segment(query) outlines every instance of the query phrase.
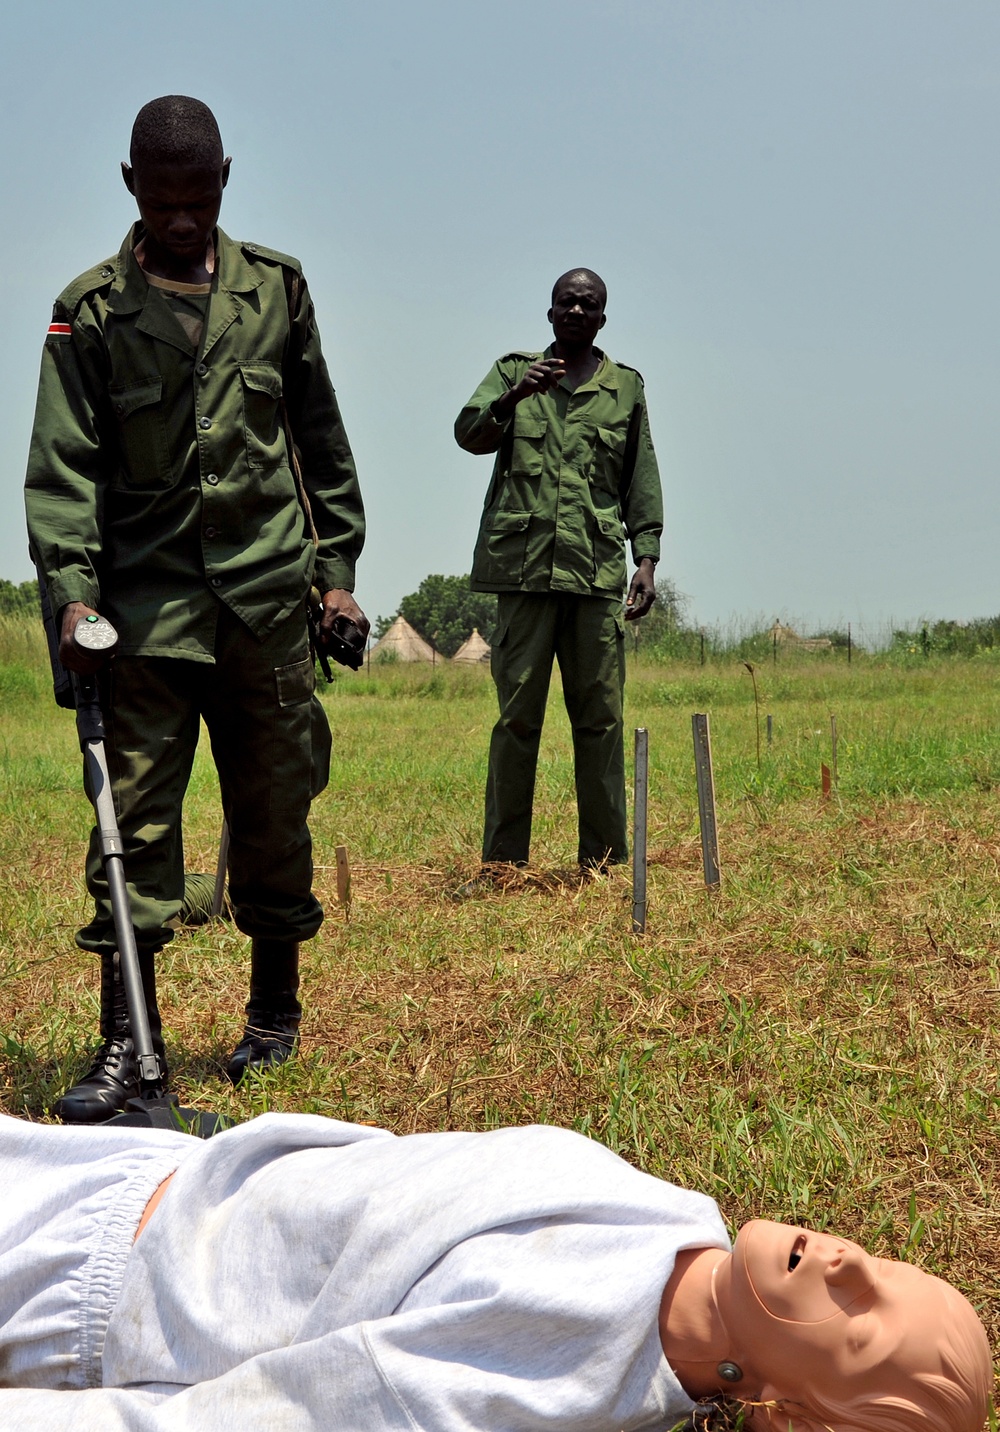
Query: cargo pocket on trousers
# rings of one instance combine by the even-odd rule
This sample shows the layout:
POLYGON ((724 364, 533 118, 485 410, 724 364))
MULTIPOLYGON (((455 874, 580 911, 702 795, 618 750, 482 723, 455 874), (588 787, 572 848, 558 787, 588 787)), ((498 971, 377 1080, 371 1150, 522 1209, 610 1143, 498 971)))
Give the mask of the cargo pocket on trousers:
POLYGON ((310 796, 314 799, 325 789, 329 781, 332 749, 332 735, 325 709, 317 696, 313 695, 310 702, 311 770, 311 781, 310 796))
POLYGON ((275 675, 278 705, 282 707, 289 707, 309 701, 315 690, 315 672, 311 656, 302 660, 283 667, 275 668, 275 675))
POLYGON ((509 619, 501 618, 496 625, 492 637, 490 651, 490 659, 491 673, 496 682, 502 665, 503 656, 509 633, 509 619))

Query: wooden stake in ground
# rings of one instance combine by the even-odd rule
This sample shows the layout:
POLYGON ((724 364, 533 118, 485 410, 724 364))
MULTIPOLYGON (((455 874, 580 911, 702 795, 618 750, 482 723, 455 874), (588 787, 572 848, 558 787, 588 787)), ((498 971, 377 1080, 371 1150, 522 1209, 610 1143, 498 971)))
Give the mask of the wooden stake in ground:
POLYGON ((718 844, 714 785, 710 742, 709 719, 708 714, 694 713, 692 721, 705 885, 710 889, 717 889, 721 883, 718 844))
POLYGON ((349 918, 351 899, 351 889, 350 870, 347 849, 346 845, 338 845, 335 849, 337 880, 337 890, 338 902, 345 908, 345 912, 349 918))
POLYGON ((224 818, 222 827, 212 903, 210 913, 213 918, 221 917, 224 908, 230 838, 228 824, 224 818))
POLYGON ((832 786, 830 769, 825 763, 821 763, 821 786, 823 799, 830 799, 832 786))
POLYGON ((647 843, 648 779, 648 732, 646 728, 635 728, 633 865, 633 898, 632 925, 634 933, 644 933, 646 924, 647 900, 647 843))
POLYGON ((761 760, 760 725, 760 713, 759 698, 756 680, 756 669, 752 663, 744 661, 744 665, 752 679, 755 708, 756 742, 756 756, 758 769, 760 768, 761 760))

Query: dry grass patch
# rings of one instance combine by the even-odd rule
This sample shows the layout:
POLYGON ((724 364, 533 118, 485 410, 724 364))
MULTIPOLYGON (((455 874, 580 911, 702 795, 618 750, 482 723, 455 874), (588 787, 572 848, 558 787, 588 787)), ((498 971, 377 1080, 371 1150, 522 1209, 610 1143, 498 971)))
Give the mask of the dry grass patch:
MULTIPOLYGON (((835 800, 818 799, 819 742, 843 673, 783 677, 775 725, 783 735, 756 769, 749 690, 712 672, 724 888, 712 897, 702 887, 685 689, 707 678, 641 673, 632 690, 634 720, 650 726, 653 757, 649 932, 632 937, 628 872, 582 881, 575 870, 570 751, 565 721, 553 708, 538 785, 536 867, 456 901, 454 891, 475 874, 491 693, 481 680, 387 674, 394 690, 341 684, 329 700, 338 756, 331 790, 316 806, 317 884, 329 918, 306 952, 304 1040, 298 1062, 237 1092, 219 1074, 241 1025, 247 941, 227 925, 181 934, 162 956, 161 991, 175 1086, 183 1101, 244 1117, 267 1108, 305 1110, 377 1122, 400 1131, 544 1120, 570 1125, 599 1138, 642 1167, 714 1194, 733 1223, 755 1214, 839 1228, 884 1253, 907 1256, 965 1288, 996 1332, 1000 1311, 996 1012, 1000 994, 997 888, 1000 829, 992 787, 975 774, 1000 767, 993 688, 971 663, 965 688, 956 692, 925 671, 911 701, 902 674, 863 672, 864 692, 841 686, 841 785, 835 800), (337 906, 333 846, 343 841, 351 848, 353 904, 348 914, 337 906)), ((87 821, 69 723, 51 717, 42 695, 5 714, 4 892, 0 920, 0 1075, 5 1109, 35 1118, 84 1063, 97 1012, 93 961, 73 948, 72 931, 85 916, 80 870, 87 821)), ((190 868, 212 869, 219 814, 210 765, 200 757, 186 815, 190 868)))

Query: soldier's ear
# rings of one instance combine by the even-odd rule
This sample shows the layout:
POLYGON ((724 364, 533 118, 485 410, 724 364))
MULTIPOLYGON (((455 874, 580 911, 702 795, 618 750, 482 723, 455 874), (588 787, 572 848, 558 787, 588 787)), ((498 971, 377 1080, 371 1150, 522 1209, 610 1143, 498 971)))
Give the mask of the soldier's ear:
POLYGON ((605 325, 606 321, 606 314, 602 312, 600 322, 598 326, 598 330, 602 329, 605 325))
POLYGON ((552 323, 553 319, 553 310, 551 306, 547 313, 547 322, 552 323))
POLYGON ((128 191, 134 196, 135 192, 134 172, 131 166, 124 161, 121 161, 121 168, 123 180, 128 191))
POLYGON ((222 187, 225 188, 228 183, 232 158, 227 156, 223 161, 221 178, 222 182, 222 187))

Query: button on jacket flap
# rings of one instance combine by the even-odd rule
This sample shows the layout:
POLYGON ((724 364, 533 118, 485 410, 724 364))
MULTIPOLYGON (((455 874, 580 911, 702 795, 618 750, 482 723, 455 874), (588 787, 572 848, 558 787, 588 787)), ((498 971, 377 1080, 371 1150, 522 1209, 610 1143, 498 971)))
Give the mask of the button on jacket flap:
POLYGON ((265 364, 239 362, 238 367, 243 380, 247 387, 276 399, 281 397, 281 379, 279 371, 272 366, 265 364))
POLYGON ((160 377, 142 380, 139 384, 125 388, 111 390, 115 411, 120 418, 126 418, 137 409, 160 401, 163 383, 160 377))

